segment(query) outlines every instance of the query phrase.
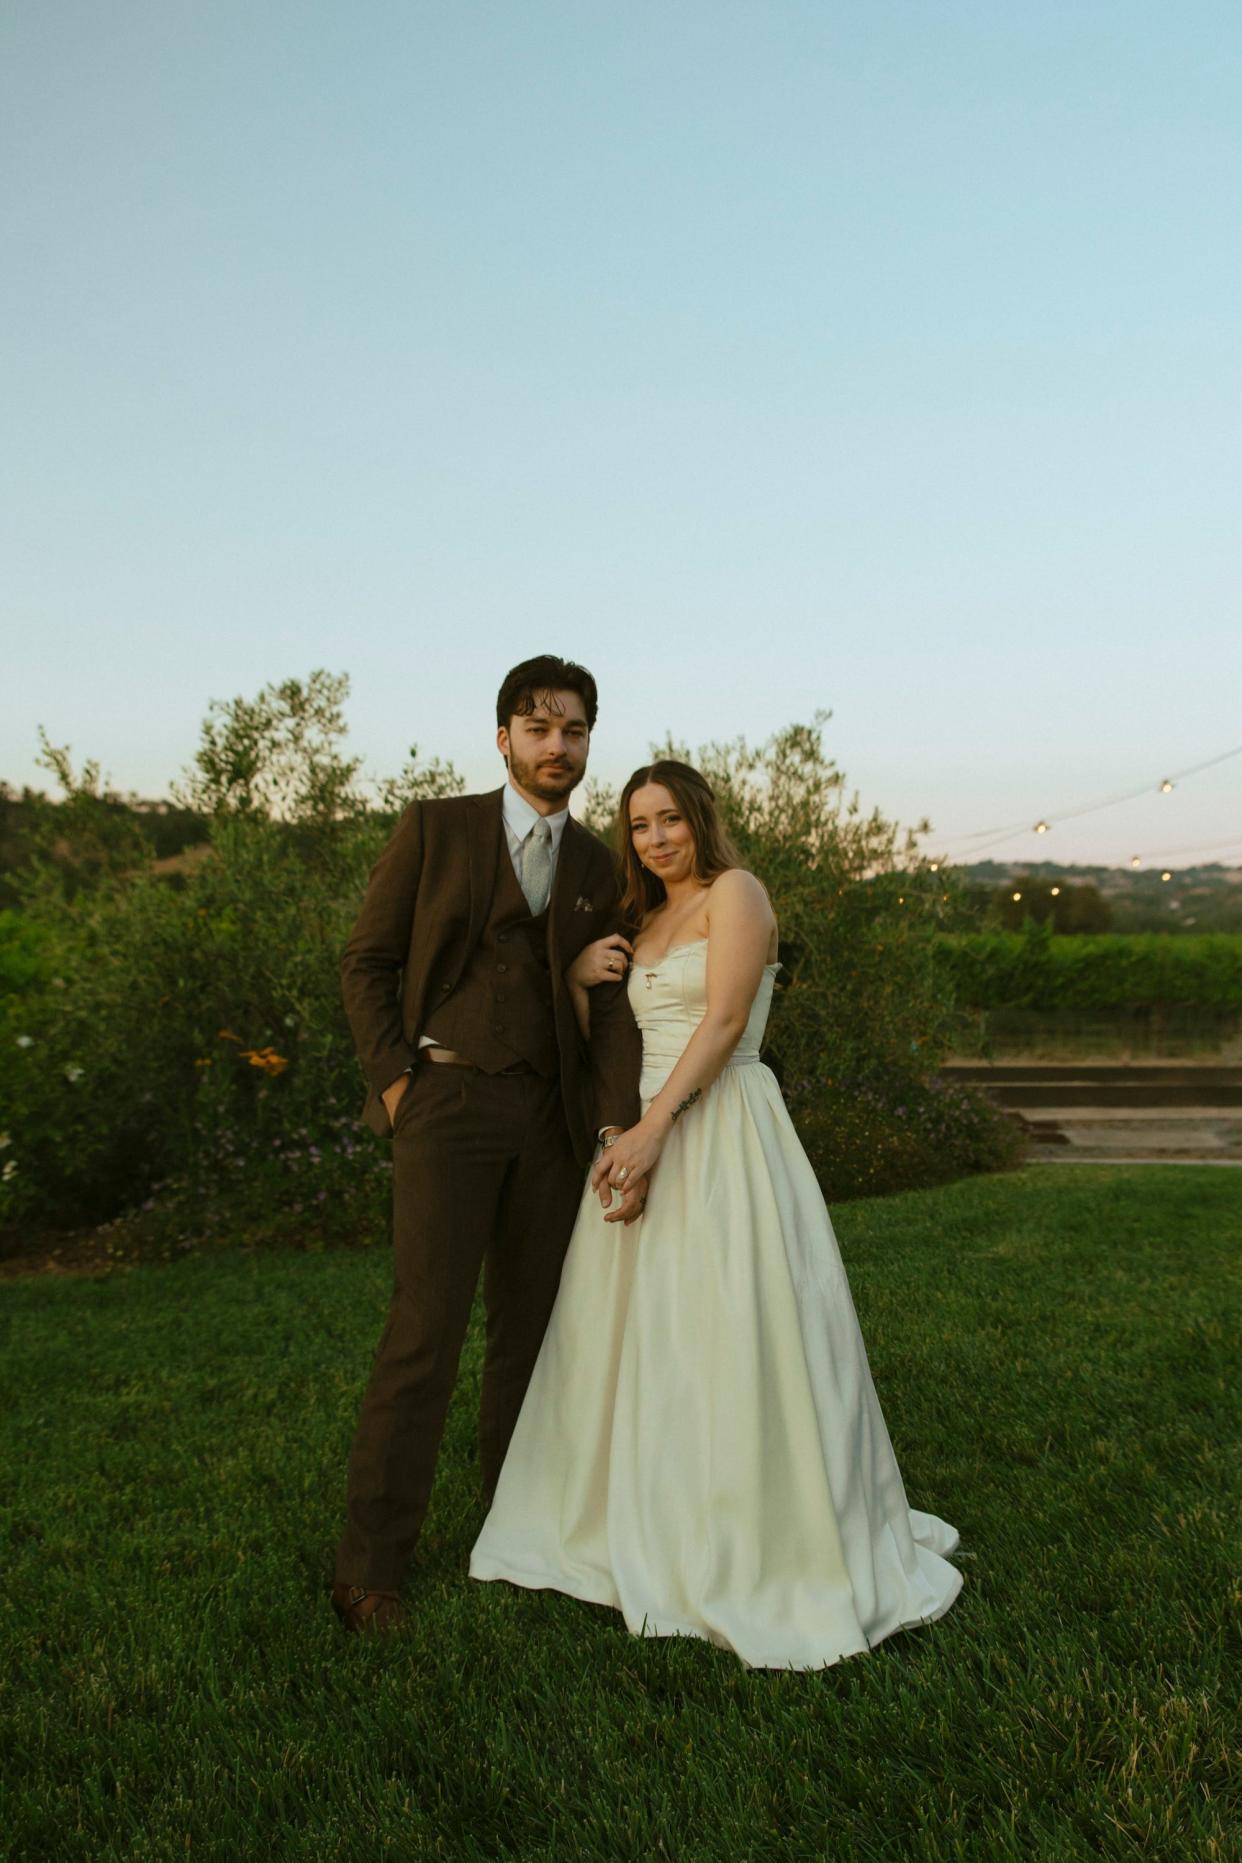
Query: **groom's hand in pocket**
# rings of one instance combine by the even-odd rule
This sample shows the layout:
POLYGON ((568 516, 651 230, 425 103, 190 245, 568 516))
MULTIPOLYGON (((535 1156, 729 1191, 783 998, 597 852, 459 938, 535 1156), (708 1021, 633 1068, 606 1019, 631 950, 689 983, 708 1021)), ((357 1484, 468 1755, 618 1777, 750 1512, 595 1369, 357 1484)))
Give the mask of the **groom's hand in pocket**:
POLYGON ((390 1122, 390 1127, 395 1127, 396 1112, 402 1098, 411 1085, 412 1074, 408 1070, 396 1078, 380 1095, 390 1122))

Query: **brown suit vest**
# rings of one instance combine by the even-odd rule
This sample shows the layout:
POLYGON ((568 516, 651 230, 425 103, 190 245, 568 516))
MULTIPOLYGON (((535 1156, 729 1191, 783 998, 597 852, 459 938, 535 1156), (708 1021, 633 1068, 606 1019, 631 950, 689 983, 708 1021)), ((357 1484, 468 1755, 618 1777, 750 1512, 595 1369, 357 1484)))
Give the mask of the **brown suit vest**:
POLYGON ((455 988, 433 1008, 423 1031, 437 1042, 460 1054, 487 1073, 497 1073, 523 1060, 539 1075, 555 1077, 560 1068, 547 944, 548 912, 533 918, 516 876, 502 824, 490 909, 477 943, 455 988))

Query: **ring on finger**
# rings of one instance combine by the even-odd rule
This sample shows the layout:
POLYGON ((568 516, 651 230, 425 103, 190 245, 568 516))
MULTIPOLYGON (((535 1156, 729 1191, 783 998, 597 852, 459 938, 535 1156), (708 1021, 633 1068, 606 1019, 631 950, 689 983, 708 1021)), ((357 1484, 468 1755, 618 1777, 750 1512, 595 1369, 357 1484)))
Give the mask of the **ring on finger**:
POLYGON ((629 1168, 624 1165, 616 1175, 615 1181, 619 1184, 623 1183, 629 1174, 629 1168))

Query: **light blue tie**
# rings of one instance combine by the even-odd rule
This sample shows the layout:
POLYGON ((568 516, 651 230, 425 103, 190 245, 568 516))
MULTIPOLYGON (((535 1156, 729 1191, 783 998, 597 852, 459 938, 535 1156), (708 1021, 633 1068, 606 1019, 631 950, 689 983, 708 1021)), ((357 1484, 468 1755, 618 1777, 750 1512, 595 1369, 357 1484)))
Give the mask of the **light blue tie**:
POLYGON ((552 868, 552 830, 546 819, 541 818, 531 829, 523 845, 521 867, 521 887, 532 915, 537 917, 547 906, 551 888, 552 868))

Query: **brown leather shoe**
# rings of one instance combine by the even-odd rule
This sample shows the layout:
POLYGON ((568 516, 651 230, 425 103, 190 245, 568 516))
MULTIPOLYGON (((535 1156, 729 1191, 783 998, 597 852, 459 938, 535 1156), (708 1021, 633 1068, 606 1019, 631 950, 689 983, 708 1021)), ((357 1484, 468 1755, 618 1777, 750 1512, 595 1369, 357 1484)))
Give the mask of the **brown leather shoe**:
POLYGON ((331 1591, 331 1603, 345 1629, 352 1633, 387 1634, 401 1627, 405 1620, 405 1613, 396 1593, 336 1583, 331 1591))

